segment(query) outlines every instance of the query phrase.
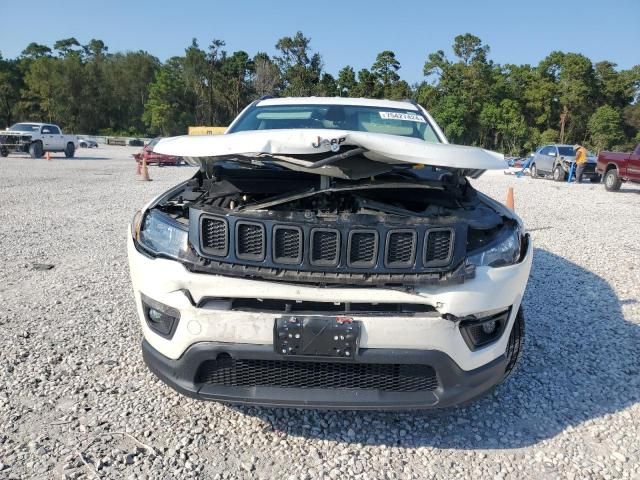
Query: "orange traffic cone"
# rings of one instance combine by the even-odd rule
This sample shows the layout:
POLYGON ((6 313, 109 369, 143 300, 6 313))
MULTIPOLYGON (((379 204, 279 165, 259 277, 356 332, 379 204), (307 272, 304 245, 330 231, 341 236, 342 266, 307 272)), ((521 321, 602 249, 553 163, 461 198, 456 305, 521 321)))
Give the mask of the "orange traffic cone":
POLYGON ((143 156, 141 176, 140 180, 145 181, 151 181, 151 179, 149 176, 148 168, 147 166, 146 159, 145 160, 143 156))
POLYGON ((51 154, 50 152, 46 152, 45 155, 45 159, 48 161, 52 160, 51 159, 51 154))
POLYGON ((506 206, 512 210, 515 210, 514 203, 514 194, 513 187, 508 187, 506 203, 506 206))

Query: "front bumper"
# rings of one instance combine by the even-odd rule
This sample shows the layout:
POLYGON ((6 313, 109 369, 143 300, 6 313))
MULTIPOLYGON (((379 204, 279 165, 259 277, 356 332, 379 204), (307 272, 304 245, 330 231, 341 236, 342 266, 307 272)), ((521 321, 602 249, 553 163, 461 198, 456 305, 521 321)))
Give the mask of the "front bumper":
POLYGON ((361 288, 320 287, 189 272, 181 263, 169 259, 151 258, 138 251, 129 234, 128 251, 133 289, 144 338, 143 348, 145 361, 156 375, 182 393, 200 398, 240 403, 337 408, 420 408, 449 406, 475 398, 499 382, 505 373, 507 343, 523 296, 532 262, 531 241, 522 263, 501 268, 478 267, 475 278, 462 284, 418 287, 412 290, 367 287, 361 288), (246 387, 209 384, 198 380, 198 370, 204 361, 216 361, 217 355, 226 354, 235 359, 261 359, 267 361, 284 361, 273 349, 274 319, 281 315, 270 311, 223 309, 215 302, 206 302, 210 297, 260 299, 287 299, 306 302, 400 303, 432 306, 434 310, 405 314, 386 312, 348 315, 361 325, 360 348, 356 363, 428 365, 434 369, 438 380, 436 389, 418 392, 367 390, 265 387, 259 386, 246 387), (456 319, 485 312, 512 309, 506 327, 499 340, 472 351, 465 342, 456 319), (170 338, 162 337, 149 328, 144 316, 143 295, 179 312, 179 323, 170 338))
POLYGON ((432 390, 397 392, 369 390, 316 388, 287 388, 268 386, 251 386, 233 385, 234 376, 228 376, 225 384, 215 384, 199 381, 198 373, 205 362, 224 356, 235 360, 282 361, 271 346, 257 345, 227 344, 210 342, 198 343, 190 347, 179 360, 169 359, 153 348, 147 341, 142 341, 143 357, 150 370, 164 382, 181 393, 194 398, 241 404, 249 404, 276 407, 336 408, 345 409, 405 409, 442 408, 460 404, 477 398, 490 391, 504 377, 507 361, 504 354, 489 363, 472 371, 464 371, 447 355, 439 351, 400 349, 364 349, 360 351, 356 364, 378 364, 429 365, 437 372, 438 386, 432 390))

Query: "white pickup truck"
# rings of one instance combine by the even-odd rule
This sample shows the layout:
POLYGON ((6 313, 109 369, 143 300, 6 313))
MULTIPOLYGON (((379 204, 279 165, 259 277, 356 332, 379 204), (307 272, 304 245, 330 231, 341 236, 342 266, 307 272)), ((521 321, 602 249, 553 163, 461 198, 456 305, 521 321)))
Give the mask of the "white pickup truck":
POLYGON ((64 135, 62 131, 57 125, 40 123, 18 123, 13 125, 6 130, 0 132, 0 156, 5 157, 10 153, 15 152, 27 153, 33 158, 41 158, 45 152, 64 152, 67 158, 72 158, 78 146, 77 136, 73 135, 64 135))

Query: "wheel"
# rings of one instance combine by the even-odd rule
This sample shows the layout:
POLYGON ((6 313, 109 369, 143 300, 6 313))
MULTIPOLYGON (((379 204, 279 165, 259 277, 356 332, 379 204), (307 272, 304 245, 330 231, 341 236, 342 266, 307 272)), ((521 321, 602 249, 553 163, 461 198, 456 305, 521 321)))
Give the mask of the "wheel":
POLYGON ((66 159, 67 158, 73 158, 75 153, 75 145, 71 142, 68 142, 64 151, 66 159))
POLYGON ((6 148, 1 148, 0 151, 0 157, 7 157, 9 152, 8 151, 6 148))
POLYGON ((559 182, 564 181, 566 175, 564 171, 560 165, 556 165, 553 171, 553 180, 559 182))
POLYGON ((41 141, 37 141, 32 143, 29 147, 29 153, 32 159, 33 158, 41 158, 43 154, 43 147, 41 141))
POLYGON ((530 175, 532 179, 536 179, 538 178, 538 174, 536 165, 534 164, 533 163, 530 167, 530 175))
POLYGON ((621 188, 622 181, 619 176, 616 168, 612 168, 612 169, 606 172, 604 178, 605 189, 608 191, 617 191, 621 188))
POLYGON ((521 358, 524 346, 525 326, 525 321, 522 306, 518 310, 515 320, 508 342, 506 351, 507 363, 501 382, 506 380, 516 368, 521 358))
POLYGON ((82 148, 87 148, 87 144, 84 142, 79 142, 79 147, 82 148))

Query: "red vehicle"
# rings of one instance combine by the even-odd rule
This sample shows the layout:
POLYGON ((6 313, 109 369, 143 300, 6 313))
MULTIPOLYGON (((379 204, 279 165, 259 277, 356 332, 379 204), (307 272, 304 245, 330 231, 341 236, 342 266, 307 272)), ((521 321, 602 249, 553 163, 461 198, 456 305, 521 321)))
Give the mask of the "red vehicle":
POLYGON ((156 137, 142 148, 141 152, 133 155, 134 159, 140 164, 144 159, 148 165, 154 163, 159 166, 168 165, 178 165, 182 163, 182 157, 165 155, 156 153, 153 150, 154 147, 162 137, 156 137))
POLYGON ((640 183, 640 142, 631 153, 602 151, 598 156, 596 170, 598 173, 604 176, 604 183, 607 191, 615 191, 619 190, 623 181, 628 181, 640 183))

